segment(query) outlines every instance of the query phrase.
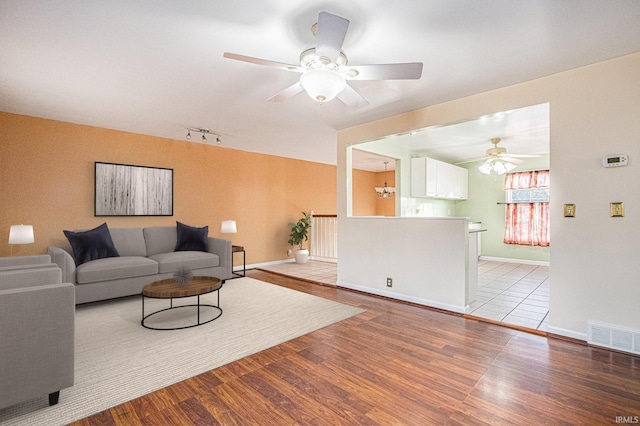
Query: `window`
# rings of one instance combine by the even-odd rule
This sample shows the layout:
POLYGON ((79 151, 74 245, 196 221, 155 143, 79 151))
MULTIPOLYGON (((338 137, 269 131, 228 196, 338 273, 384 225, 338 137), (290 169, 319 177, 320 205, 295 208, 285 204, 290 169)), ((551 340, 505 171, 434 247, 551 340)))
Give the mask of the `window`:
POLYGON ((527 172, 509 173, 505 175, 505 191, 506 207, 504 244, 511 244, 548 247, 549 243, 549 170, 539 170, 527 172))

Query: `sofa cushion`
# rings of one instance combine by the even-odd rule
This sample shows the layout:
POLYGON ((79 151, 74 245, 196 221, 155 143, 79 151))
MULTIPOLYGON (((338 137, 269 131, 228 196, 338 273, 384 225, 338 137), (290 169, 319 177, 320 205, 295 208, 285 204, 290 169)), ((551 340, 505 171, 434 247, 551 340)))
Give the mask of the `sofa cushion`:
POLYGON ((177 241, 174 251, 201 251, 208 252, 208 226, 207 226, 201 228, 189 226, 176 221, 177 241))
POLYGON ((147 256, 152 256, 157 254, 173 252, 177 242, 177 232, 175 226, 158 226, 156 227, 144 227, 143 232, 146 246, 147 256))
POLYGON ((120 256, 139 256, 146 257, 146 246, 143 233, 142 228, 111 228, 110 232, 113 242, 120 256))
MULTIPOLYGON (((174 272, 179 268, 183 266, 193 270, 211 267, 215 267, 219 266, 219 256, 211 253, 196 251, 181 251, 177 252, 163 253, 151 256, 149 258, 158 262, 158 267, 159 273, 169 273, 174 272)), ((197 271, 193 274, 197 276, 197 271)))
POLYGON ((119 256, 111 238, 109 230, 106 223, 105 223, 91 230, 75 232, 69 231, 63 231, 72 246, 74 259, 77 266, 89 261, 97 259, 119 256))
POLYGON ((158 263, 153 260, 144 257, 134 256, 128 256, 124 257, 116 257, 99 259, 79 265, 76 271, 76 280, 78 284, 85 284, 95 282, 105 281, 149 275, 154 275, 158 273, 158 263))

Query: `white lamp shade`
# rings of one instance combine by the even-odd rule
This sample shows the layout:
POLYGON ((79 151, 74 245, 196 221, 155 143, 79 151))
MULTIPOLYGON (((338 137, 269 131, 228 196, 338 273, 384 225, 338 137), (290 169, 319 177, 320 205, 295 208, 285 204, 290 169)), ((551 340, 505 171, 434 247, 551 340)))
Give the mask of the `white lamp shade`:
POLYGON ((505 174, 507 172, 506 168, 502 162, 496 161, 493 165, 493 170, 497 173, 495 174, 501 175, 505 174))
POLYGON ((484 174, 488 174, 487 175, 491 173, 492 168, 491 164, 484 163, 479 167, 479 171, 484 174))
POLYGON ((496 161, 489 160, 489 161, 483 164, 479 167, 479 171, 484 174, 489 174, 493 171, 498 175, 503 175, 508 172, 512 170, 516 167, 514 164, 500 161, 496 160, 496 161))
POLYGON ((311 98, 321 103, 329 101, 335 98, 346 86, 346 82, 344 78, 335 72, 325 69, 308 70, 300 77, 300 83, 303 88, 311 98))
POLYGON ((12 225, 10 228, 8 244, 27 244, 34 243, 34 234, 32 225, 12 225))
POLYGON ((235 233, 237 232, 236 223, 234 220, 223 220, 221 224, 221 228, 220 232, 223 233, 235 233))

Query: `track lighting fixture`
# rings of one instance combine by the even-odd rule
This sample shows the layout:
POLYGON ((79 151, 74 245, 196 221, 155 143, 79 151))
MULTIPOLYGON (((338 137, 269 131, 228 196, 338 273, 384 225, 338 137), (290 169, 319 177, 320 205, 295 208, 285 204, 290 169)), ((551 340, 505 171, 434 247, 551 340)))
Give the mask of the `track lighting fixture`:
POLYGON ((200 133, 202 134, 201 140, 204 143, 208 142, 206 135, 215 135, 216 137, 216 142, 219 146, 222 143, 220 139, 220 137, 217 133, 213 132, 206 128, 194 128, 186 127, 187 132, 186 137, 187 140, 191 140, 191 132, 200 133))

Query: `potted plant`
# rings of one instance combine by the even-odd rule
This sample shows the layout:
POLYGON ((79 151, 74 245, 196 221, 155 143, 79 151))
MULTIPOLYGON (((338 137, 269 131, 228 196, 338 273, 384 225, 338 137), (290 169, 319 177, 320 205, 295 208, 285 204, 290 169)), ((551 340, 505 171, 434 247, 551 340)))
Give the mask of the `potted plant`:
POLYGON ((302 211, 303 217, 295 223, 291 222, 288 224, 291 228, 290 238, 288 242, 290 245, 299 247, 294 252, 296 263, 306 263, 309 258, 309 251, 303 248, 303 241, 308 240, 308 231, 311 225, 311 215, 302 211))

